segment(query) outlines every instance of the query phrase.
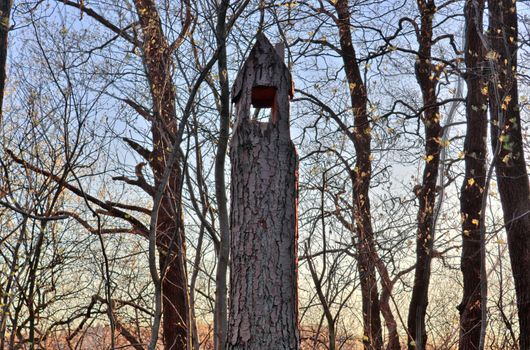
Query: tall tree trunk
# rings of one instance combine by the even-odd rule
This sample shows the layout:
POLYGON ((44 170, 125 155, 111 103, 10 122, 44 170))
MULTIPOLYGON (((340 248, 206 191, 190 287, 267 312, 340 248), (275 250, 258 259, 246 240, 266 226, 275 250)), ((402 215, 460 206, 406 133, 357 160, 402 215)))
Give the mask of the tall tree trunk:
POLYGON ((229 259, 230 239, 228 210, 227 205, 225 174, 225 163, 229 134, 230 112, 230 95, 227 65, 226 38, 227 35, 225 23, 229 0, 224 0, 219 3, 216 32, 217 38, 217 44, 220 48, 218 60, 218 64, 220 91, 220 133, 215 162, 215 187, 220 227, 220 236, 216 276, 215 308, 214 313, 214 349, 219 350, 224 350, 226 341, 227 331, 227 271, 229 259))
POLYGON ((408 346, 410 350, 416 349, 425 350, 427 342, 427 338, 425 320, 428 302, 428 294, 431 271, 431 266, 435 229, 435 212, 436 190, 440 161, 440 155, 442 144, 442 129, 440 125, 440 114, 437 105, 436 91, 441 68, 431 63, 433 36, 433 18, 436 11, 435 1, 430 0, 418 0, 417 3, 421 18, 421 26, 418 39, 419 45, 419 56, 415 66, 416 77, 422 93, 424 111, 422 115, 426 141, 425 148, 425 161, 423 173, 422 185, 416 192, 419 202, 419 206, 417 218, 418 226, 416 241, 416 264, 414 282, 408 316, 408 346))
POLYGON ((466 69, 465 78, 467 86, 466 109, 466 122, 467 128, 464 147, 465 161, 465 175, 462 186, 460 199, 462 220, 462 232, 463 248, 461 260, 461 267, 464 285, 462 301, 458 308, 460 312, 460 334, 459 349, 479 349, 480 340, 482 307, 481 302, 481 238, 483 227, 482 199, 486 183, 486 173, 487 151, 486 145, 487 127, 487 84, 484 78, 484 62, 485 50, 482 40, 482 35, 484 4, 483 0, 466 1, 465 8, 465 59, 466 69))
POLYGON ((5 93, 6 68, 7 56, 8 39, 8 35, 10 24, 10 17, 12 4, 12 0, 0 0, 0 125, 2 125, 3 119, 3 101, 5 93))
MULTIPOLYGON (((162 303, 163 337, 166 350, 191 349, 190 318, 186 265, 185 240, 182 214, 181 191, 182 184, 181 159, 175 162, 162 198, 160 209, 158 214, 157 241, 160 257, 160 271, 162 282, 162 303)), ((144 65, 149 83, 152 99, 154 116, 151 127, 153 147, 150 163, 155 176, 155 187, 157 188, 162 184, 164 171, 168 162, 177 130, 177 122, 175 104, 175 89, 172 79, 172 53, 162 29, 159 15, 155 3, 151 0, 135 0, 135 5, 143 35, 143 51, 144 65)))
POLYGON ((234 84, 234 100, 236 104, 236 124, 231 143, 230 155, 232 163, 231 200, 231 225, 230 314, 227 345, 226 349, 299 349, 297 270, 297 155, 289 133, 289 96, 291 92, 291 79, 287 68, 272 46, 263 35, 259 33, 256 44, 234 84), (269 122, 263 123, 249 119, 251 101, 256 108, 270 107, 272 114, 269 122))
POLYGON ((369 191, 371 176, 371 129, 367 111, 367 92, 356 59, 356 55, 353 45, 350 24, 350 12, 347 0, 338 0, 334 4, 338 16, 336 24, 339 30, 340 45, 347 79, 349 85, 351 101, 354 117, 354 130, 352 139, 356 153, 356 159, 355 170, 352 175, 353 179, 353 207, 357 236, 358 268, 361 279, 362 307, 363 315, 363 340, 365 349, 381 349, 383 343, 378 290, 375 265, 371 258, 371 250, 376 249, 373 240, 373 232, 371 221, 369 191))
MULTIPOLYGON (((163 321, 162 330, 165 349, 172 350, 191 349, 191 337, 189 299, 187 284, 186 255, 184 242, 185 238, 181 215, 175 208, 175 196, 164 196, 158 217, 157 239, 162 285, 162 311, 163 321)), ((173 186, 178 185, 174 181, 173 186)))
POLYGON ((510 260, 514 278, 518 310, 520 334, 519 342, 521 350, 530 348, 530 194, 529 183, 523 147, 518 92, 517 71, 518 61, 518 26, 516 2, 511 0, 488 0, 490 27, 488 33, 491 46, 490 57, 495 68, 490 86, 491 136, 492 146, 496 153, 496 168, 497 182, 503 210, 510 254, 510 260))

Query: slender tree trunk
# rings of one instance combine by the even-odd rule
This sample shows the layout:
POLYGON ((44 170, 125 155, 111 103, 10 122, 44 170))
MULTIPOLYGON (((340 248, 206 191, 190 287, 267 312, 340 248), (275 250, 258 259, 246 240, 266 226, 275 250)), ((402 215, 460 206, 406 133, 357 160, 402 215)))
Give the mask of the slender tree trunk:
MULTIPOLYGON (((190 276, 189 291, 192 345, 194 350, 200 350, 200 335, 198 331, 195 304, 196 306, 196 283, 198 275, 201 269, 200 265, 202 258, 203 245, 205 233, 207 229, 204 222, 201 222, 197 240, 196 251, 193 264, 192 272, 190 276)), ((201 217, 205 217, 211 208, 208 191, 204 184, 204 170, 202 148, 199 139, 198 131, 199 127, 196 113, 193 113, 193 137, 195 145, 195 162, 197 182, 197 189, 201 199, 200 208, 195 198, 192 198, 193 205, 201 217)), ((189 174, 188 168, 185 168, 186 183, 189 193, 193 196, 194 189, 189 174)))
POLYGON ((491 49, 491 58, 495 68, 493 72, 494 76, 490 84, 491 137, 492 146, 496 153, 496 168, 497 182, 503 210, 510 254, 510 260, 514 278, 517 301, 520 333, 519 344, 521 350, 530 348, 530 192, 521 131, 521 120, 518 93, 517 70, 518 24, 516 2, 511 0, 502 0, 494 1, 488 0, 490 27, 488 33, 491 49))
POLYGON ((214 349, 221 350, 225 349, 228 323, 227 322, 227 271, 229 259, 230 239, 230 232, 226 192, 225 171, 225 163, 229 134, 230 112, 230 96, 229 83, 227 71, 226 32, 225 22, 227 9, 229 4, 229 0, 222 0, 219 5, 216 31, 217 39, 217 44, 220 48, 218 60, 218 64, 220 91, 220 131, 215 162, 215 187, 220 227, 220 237, 217 266, 216 277, 215 308, 214 313, 214 349))
MULTIPOLYGON (((398 332, 397 323, 394 316, 389 302, 394 284, 391 280, 387 269, 377 253, 373 258, 376 264, 377 269, 381 277, 382 289, 380 300, 380 309, 384 319, 388 334, 388 339, 386 347, 386 350, 400 350, 401 346, 398 332)), ((373 249, 375 253, 375 246, 373 249)))
POLYGON ((410 350, 416 349, 425 350, 427 342, 427 338, 425 320, 428 302, 428 294, 431 271, 431 266, 435 229, 435 214, 436 189, 442 142, 442 129, 440 125, 440 117, 439 109, 436 105, 437 101, 436 90, 441 69, 431 64, 431 58, 433 31, 433 18, 436 11, 436 6, 434 1, 417 0, 418 6, 421 18, 421 27, 418 39, 419 43, 419 56, 415 66, 416 77, 422 93, 423 103, 425 109, 421 117, 424 126, 426 143, 425 148, 425 160, 422 185, 416 192, 419 202, 419 206, 417 218, 418 226, 416 241, 416 264, 414 282, 408 316, 408 346, 410 350))
MULTIPOLYGON (((162 327, 165 349, 172 350, 191 349, 190 341, 191 337, 189 298, 187 286, 187 274, 185 260, 186 255, 184 242, 185 238, 179 211, 175 211, 175 197, 164 196, 158 218, 157 239, 162 285, 162 309, 163 323, 162 327)), ((179 185, 174 181, 171 187, 179 185)))
POLYGON ((5 93, 6 69, 7 55, 8 39, 8 35, 10 24, 10 17, 12 4, 12 0, 0 0, 0 125, 2 125, 3 119, 3 101, 5 93))
POLYGON ((231 200, 231 225, 230 314, 227 345, 226 349, 273 349, 278 350, 299 349, 297 270, 297 155, 289 133, 289 97, 292 85, 290 74, 279 56, 263 34, 259 34, 256 44, 234 84, 234 101, 236 105, 236 124, 231 143, 230 155, 232 163, 231 200), (250 119, 250 102, 257 108, 270 107, 272 114, 269 122, 263 123, 250 119))
POLYGON ((481 328, 482 307, 481 302, 481 233, 483 229, 482 210, 482 200, 486 182, 486 174, 487 150, 486 146, 487 128, 487 94, 484 89, 488 87, 483 74, 485 49, 481 40, 483 23, 484 1, 480 0, 466 1, 465 10, 465 59, 466 69, 465 78, 467 86, 466 109, 466 117, 467 129, 464 146, 465 162, 465 175, 462 186, 460 202, 461 206, 463 251, 462 250, 461 267, 464 285, 462 301, 458 308, 460 312, 460 334, 459 349, 479 349, 481 328))
MULTIPOLYGON (((307 261, 311 276, 316 288, 316 293, 319 299, 321 305, 323 309, 324 317, 326 318, 328 331, 328 350, 336 350, 337 345, 336 342, 335 319, 332 314, 329 305, 328 301, 326 297, 326 291, 322 287, 322 275, 318 276, 313 263, 311 257, 308 257, 307 261)), ((309 252, 308 244, 306 247, 306 252, 309 252)), ((309 253, 306 254, 309 255, 309 253)))
POLYGON ((351 101, 354 117, 354 130, 352 138, 357 156, 355 170, 352 175, 353 181, 353 194, 354 214, 357 236, 358 268, 361 279, 363 322, 363 340, 365 349, 381 349, 383 343, 378 290, 375 265, 371 258, 371 250, 376 249, 373 240, 373 232, 371 221, 369 191, 371 176, 371 130, 367 112, 367 92, 356 59, 350 26, 350 13, 347 0, 338 0, 334 4, 338 16, 336 24, 339 30, 340 45, 347 79, 350 90, 351 101))

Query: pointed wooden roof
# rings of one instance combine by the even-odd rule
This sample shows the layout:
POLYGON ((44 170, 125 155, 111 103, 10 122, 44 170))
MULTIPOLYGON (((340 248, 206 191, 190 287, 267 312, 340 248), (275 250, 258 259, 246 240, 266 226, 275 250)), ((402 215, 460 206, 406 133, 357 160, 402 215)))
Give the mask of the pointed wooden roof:
POLYGON ((256 42, 251 51, 243 66, 239 72, 234 82, 232 89, 232 102, 237 103, 241 96, 242 92, 245 87, 256 87, 261 86, 276 87, 281 94, 281 88, 285 88, 291 99, 293 97, 292 84, 292 78, 288 68, 274 47, 263 33, 259 32, 256 36, 256 42))

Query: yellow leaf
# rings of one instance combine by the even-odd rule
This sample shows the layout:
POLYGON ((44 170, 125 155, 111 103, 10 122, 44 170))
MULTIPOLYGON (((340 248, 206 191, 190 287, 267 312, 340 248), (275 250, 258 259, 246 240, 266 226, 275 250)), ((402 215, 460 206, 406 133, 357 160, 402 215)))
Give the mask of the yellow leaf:
POLYGON ((507 95, 503 100, 501 108, 503 109, 501 110, 505 110, 507 109, 510 102, 511 102, 512 98, 510 95, 507 95))
POLYGON ((475 182, 474 178, 469 178, 467 182, 469 186, 473 186, 475 182))
POLYGON ((492 50, 488 52, 485 57, 488 60, 493 61, 497 61, 499 57, 499 55, 496 51, 492 50))
POLYGON ((473 225, 478 226, 479 226, 479 220, 476 219, 472 219, 471 221, 473 225))
POLYGON ((433 158, 433 155, 427 155, 429 156, 425 156, 424 158, 426 161, 428 163, 433 160, 434 156, 433 158))

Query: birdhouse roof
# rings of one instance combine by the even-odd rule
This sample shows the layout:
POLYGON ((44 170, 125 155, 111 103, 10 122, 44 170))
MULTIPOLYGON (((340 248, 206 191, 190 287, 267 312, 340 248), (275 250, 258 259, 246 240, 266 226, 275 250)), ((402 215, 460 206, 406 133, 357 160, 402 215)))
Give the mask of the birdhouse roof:
POLYGON ((234 82, 232 89, 232 102, 236 103, 241 96, 242 91, 245 86, 250 87, 264 86, 275 87, 280 91, 280 88, 288 86, 287 91, 291 99, 293 97, 292 84, 292 79, 288 68, 274 47, 263 33, 256 34, 256 41, 249 55, 238 74, 234 82))

